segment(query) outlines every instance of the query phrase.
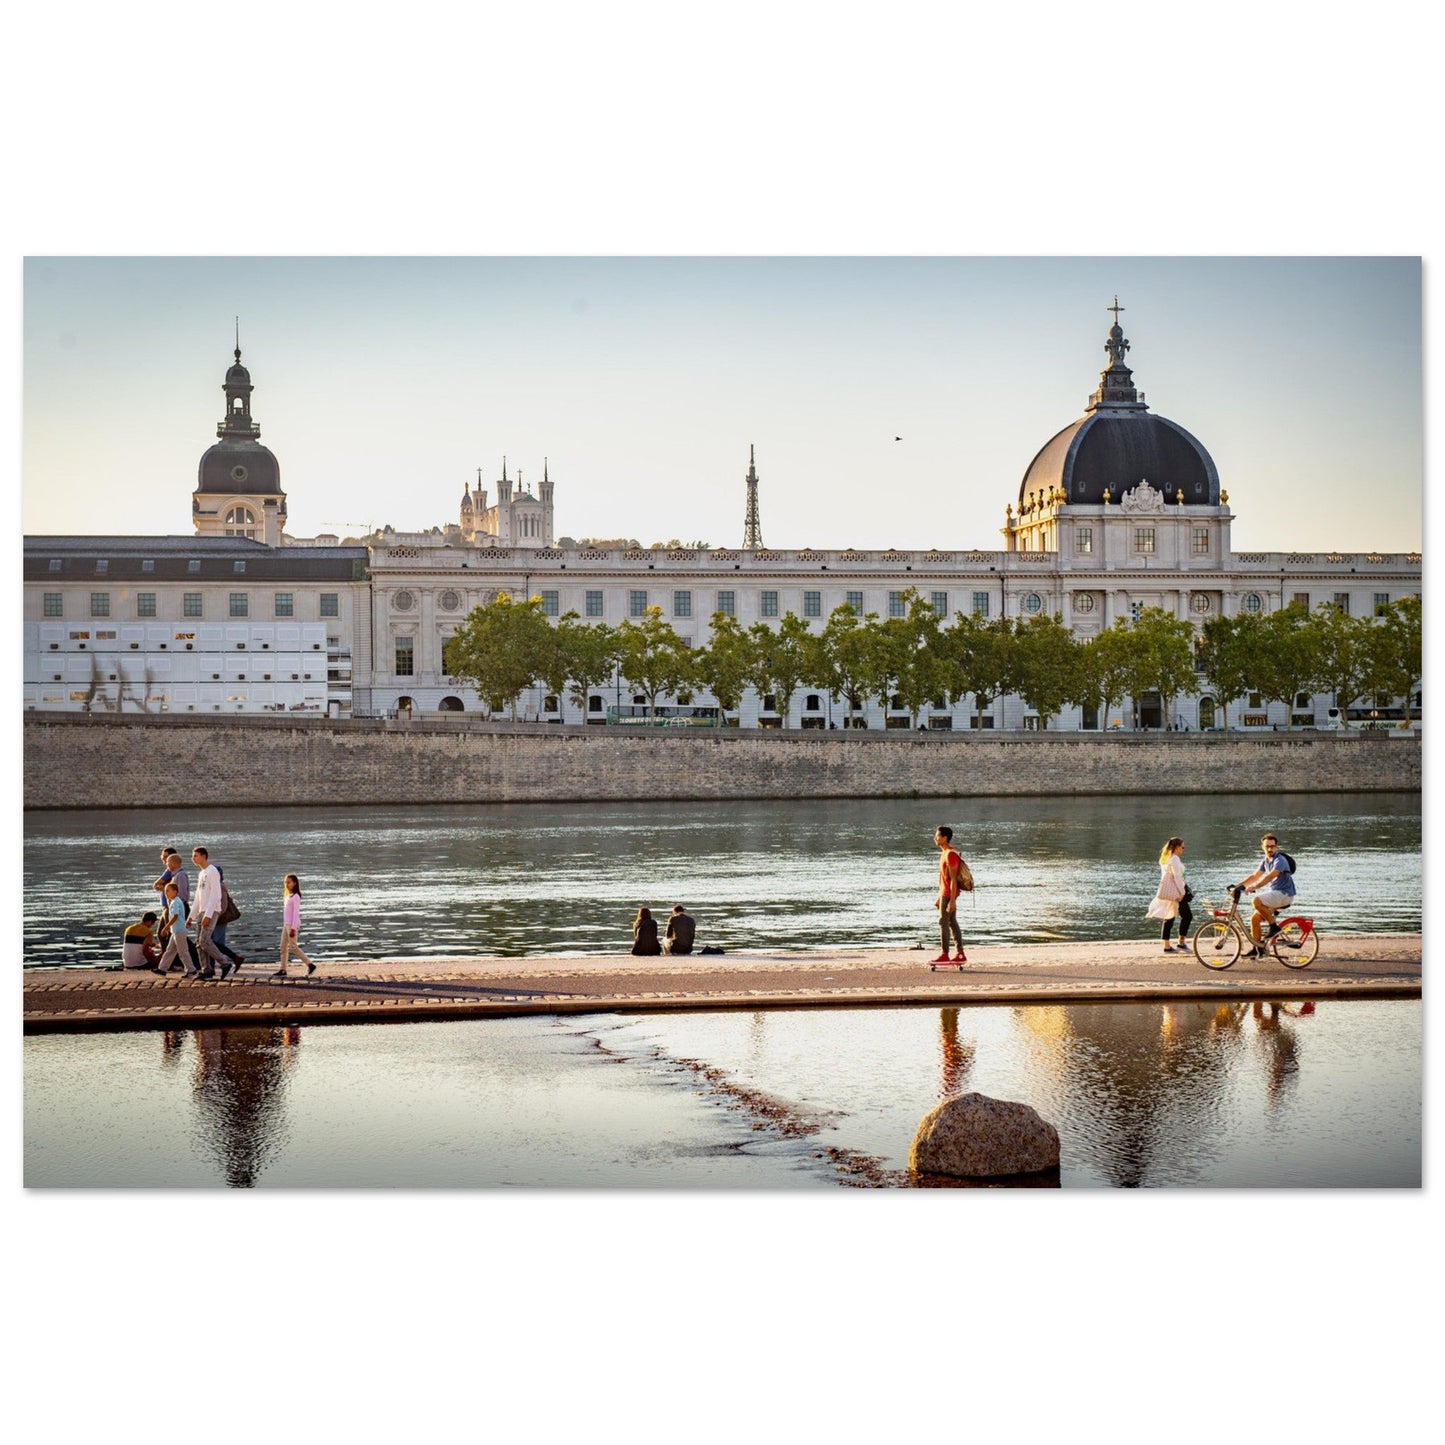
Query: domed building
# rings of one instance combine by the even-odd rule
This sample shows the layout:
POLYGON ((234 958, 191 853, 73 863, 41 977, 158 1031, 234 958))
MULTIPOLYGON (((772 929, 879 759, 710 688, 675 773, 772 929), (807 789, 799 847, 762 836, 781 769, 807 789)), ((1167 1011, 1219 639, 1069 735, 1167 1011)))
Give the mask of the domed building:
MULTIPOLYGON (((1063 551, 1064 522, 1082 506, 1102 522, 1126 515, 1168 518, 1182 541, 1185 525, 1203 527, 1187 533, 1188 550, 1166 547, 1157 532, 1126 538, 1121 531, 1113 540, 1126 545, 1130 556, 1223 557, 1227 539, 1225 499, 1214 461, 1202 443, 1179 424, 1150 411, 1125 361, 1130 345, 1118 321, 1118 299, 1110 309, 1116 317, 1103 346, 1110 360, 1081 417, 1054 435, 1032 459, 1019 486, 1016 512, 1009 504, 1004 531, 1008 551, 1063 551), (1134 547, 1135 541, 1153 546, 1153 553, 1134 547)), ((1080 551, 1086 559, 1105 546, 1101 528, 1085 525, 1080 551)))
POLYGON ((193 521, 197 535, 242 537, 280 546, 287 516, 286 497, 280 486, 279 465, 273 453, 259 442, 260 426, 252 419, 250 399, 253 388, 249 372, 241 363, 241 352, 237 343, 232 364, 225 376, 226 415, 217 428, 218 442, 204 453, 199 464, 198 483, 192 499, 193 521))

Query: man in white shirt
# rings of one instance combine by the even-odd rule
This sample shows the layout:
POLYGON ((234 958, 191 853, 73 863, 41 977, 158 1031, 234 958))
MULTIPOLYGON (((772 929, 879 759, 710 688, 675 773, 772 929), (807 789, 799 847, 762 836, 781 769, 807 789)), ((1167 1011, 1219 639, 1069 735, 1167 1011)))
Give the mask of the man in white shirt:
POLYGON ((198 846, 193 851, 192 860, 198 870, 194 902, 191 911, 196 921, 197 933, 195 947, 204 971, 202 976, 211 976, 213 963, 220 966, 220 977, 225 978, 233 966, 228 958, 218 950, 212 941, 211 934, 223 908, 222 883, 218 869, 209 863, 208 849, 198 846))

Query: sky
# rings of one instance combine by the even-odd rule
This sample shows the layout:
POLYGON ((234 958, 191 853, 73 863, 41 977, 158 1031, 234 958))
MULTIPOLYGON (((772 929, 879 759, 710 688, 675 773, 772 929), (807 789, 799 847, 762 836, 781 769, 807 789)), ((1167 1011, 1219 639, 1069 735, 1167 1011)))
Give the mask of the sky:
POLYGON ((188 533, 198 460, 214 439, 237 323, 262 441, 278 456, 294 536, 388 525, 405 532, 456 521, 464 484, 481 481, 494 499, 503 461, 530 486, 547 466, 555 486, 557 536, 742 543, 749 446, 756 448, 763 541, 771 547, 998 548, 1005 509, 1037 449, 1080 416, 1106 362, 1103 345, 1117 295, 1135 380, 1153 410, 1191 431, 1213 456, 1234 512, 1235 550, 1419 550, 1422 544, 1422 269, 1418 258, 674 257, 29 257, 24 264, 23 526, 26 533, 188 533))

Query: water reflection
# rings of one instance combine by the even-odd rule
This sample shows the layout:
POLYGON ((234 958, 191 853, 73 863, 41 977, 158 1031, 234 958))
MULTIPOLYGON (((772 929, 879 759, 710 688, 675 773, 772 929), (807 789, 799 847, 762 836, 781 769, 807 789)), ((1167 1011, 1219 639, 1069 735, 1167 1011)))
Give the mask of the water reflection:
POLYGON ((227 1028, 194 1032, 195 1063, 192 1088, 196 1111, 196 1132, 202 1148, 217 1162, 225 1183, 231 1187, 253 1187, 268 1161, 284 1149, 287 1137, 285 1094, 287 1079, 296 1063, 301 1031, 295 1026, 278 1028, 227 1028))
POLYGON ((944 1097, 963 1092, 974 1057, 974 1045, 959 1038, 959 1009, 954 1006, 940 1009, 940 1096, 944 1097))

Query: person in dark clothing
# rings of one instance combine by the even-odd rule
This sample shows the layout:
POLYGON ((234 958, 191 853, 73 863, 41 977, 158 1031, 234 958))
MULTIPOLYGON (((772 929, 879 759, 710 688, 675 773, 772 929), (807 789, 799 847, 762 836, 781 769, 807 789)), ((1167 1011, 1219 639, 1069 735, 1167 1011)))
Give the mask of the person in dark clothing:
POLYGON ((631 953, 635 955, 659 955, 661 951, 656 923, 647 907, 640 907, 633 926, 634 941, 631 953))
POLYGON ((694 919, 684 911, 683 905, 674 906, 666 927, 665 934, 667 952, 671 954, 690 954, 693 949, 696 925, 694 919))

